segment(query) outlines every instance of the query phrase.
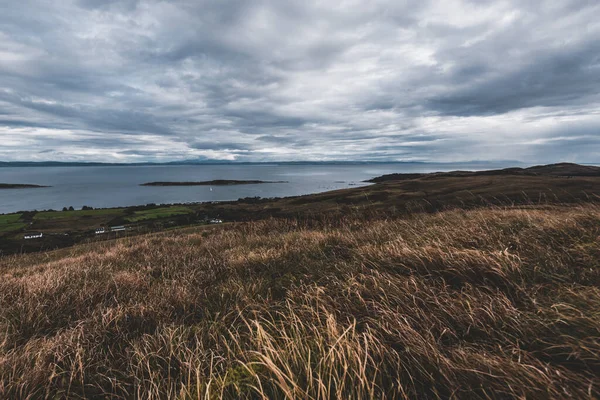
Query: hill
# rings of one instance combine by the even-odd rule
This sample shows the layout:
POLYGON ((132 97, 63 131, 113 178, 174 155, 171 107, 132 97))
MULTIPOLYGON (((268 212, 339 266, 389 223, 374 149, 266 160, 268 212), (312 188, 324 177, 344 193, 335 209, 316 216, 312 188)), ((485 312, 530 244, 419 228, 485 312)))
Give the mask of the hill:
POLYGON ((428 173, 398 173, 385 175, 368 180, 367 182, 377 183, 418 179, 435 179, 453 177, 462 177, 466 178, 471 177, 494 176, 522 176, 555 177, 564 177, 568 178, 577 177, 600 177, 600 167, 575 164, 571 163, 560 163, 554 164, 536 166, 525 168, 520 168, 516 167, 497 170, 471 171, 459 171, 428 173))
POLYGON ((275 199, 247 198, 236 201, 173 205, 152 205, 107 209, 66 211, 24 212, 0 216, 0 254, 7 254, 52 249, 103 238, 114 238, 114 234, 98 237, 94 232, 96 228, 122 225, 128 225, 128 234, 137 234, 203 223, 215 218, 230 222, 253 221, 271 218, 304 219, 340 218, 352 213, 366 220, 405 216, 417 212, 435 212, 452 209, 469 209, 493 205, 498 206, 568 204, 578 204, 600 200, 600 175, 596 175, 600 168, 570 164, 557 164, 525 169, 516 168, 476 172, 460 172, 425 174, 394 174, 372 179, 376 184, 366 186, 302 196, 275 199), (44 233, 44 238, 33 241, 24 239, 23 235, 25 231, 44 233))
POLYGON ((596 375, 600 367, 600 208, 592 204, 572 206, 523 206, 519 208, 491 207, 365 220, 362 216, 324 219, 278 219, 194 228, 78 246, 54 252, 0 258, 0 395, 4 398, 296 398, 300 399, 359 398, 597 398, 600 394, 596 375))

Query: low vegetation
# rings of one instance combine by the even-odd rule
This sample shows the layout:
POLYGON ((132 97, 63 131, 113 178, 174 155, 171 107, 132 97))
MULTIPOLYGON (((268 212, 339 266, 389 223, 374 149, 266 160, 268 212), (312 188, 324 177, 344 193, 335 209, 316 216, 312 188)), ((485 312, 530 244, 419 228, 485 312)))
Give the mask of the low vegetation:
POLYGON ((600 177, 600 167, 589 165, 582 165, 570 163, 559 163, 557 164, 541 165, 525 168, 514 167, 497 170, 469 171, 458 171, 427 173, 396 173, 385 175, 370 179, 366 182, 378 183, 396 181, 419 179, 423 178, 430 179, 454 177, 469 178, 487 176, 529 176, 562 177, 572 178, 575 177, 600 177))
POLYGON ((120 215, 124 210, 123 208, 108 208, 106 209, 87 209, 77 210, 55 211, 48 211, 40 212, 36 213, 33 219, 37 221, 43 220, 66 219, 72 219, 85 217, 112 216, 120 215))
POLYGON ((72 247, 54 252, 2 257, 0 263, 0 398, 206 398, 296 398, 300 399, 395 398, 567 398, 580 399, 600 397, 597 375, 600 368, 600 206, 588 205, 497 207, 404 215, 376 219, 359 216, 333 219, 276 219, 187 229, 72 247))
POLYGON ((17 213, 15 214, 0 215, 0 232, 8 232, 20 229, 27 225, 20 220, 22 215, 23 214, 17 213))
POLYGON ((151 208, 151 209, 136 211, 132 215, 125 218, 126 222, 136 222, 155 219, 189 214, 194 212, 189 207, 181 206, 169 206, 167 207, 151 208))

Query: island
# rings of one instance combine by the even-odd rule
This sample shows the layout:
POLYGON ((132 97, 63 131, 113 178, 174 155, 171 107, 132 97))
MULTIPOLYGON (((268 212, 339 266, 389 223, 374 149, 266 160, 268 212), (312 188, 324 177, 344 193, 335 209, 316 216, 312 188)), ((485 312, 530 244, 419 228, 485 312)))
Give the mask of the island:
POLYGON ((37 188, 41 188, 50 187, 48 186, 39 185, 31 184, 16 184, 0 183, 0 189, 16 189, 37 188))
POLYGON ((211 180, 209 181, 187 182, 151 182, 142 184, 139 186, 217 186, 238 185, 255 184, 278 183, 287 183, 287 181, 272 181, 250 180, 211 180))

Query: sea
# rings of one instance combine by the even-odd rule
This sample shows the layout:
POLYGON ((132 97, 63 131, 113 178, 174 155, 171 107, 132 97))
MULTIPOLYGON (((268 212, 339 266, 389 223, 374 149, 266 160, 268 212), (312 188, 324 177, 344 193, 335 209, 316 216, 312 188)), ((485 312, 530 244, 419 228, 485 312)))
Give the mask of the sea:
POLYGON ((502 168, 512 166, 501 163, 453 163, 449 164, 433 163, 348 163, 338 164, 318 163, 314 164, 261 163, 254 164, 107 166, 52 166, 0 167, 0 183, 45 185, 51 187, 28 189, 0 189, 0 214, 36 210, 61 210, 64 206, 79 209, 84 206, 102 208, 153 204, 162 204, 229 201, 249 197, 271 198, 303 195, 346 188, 368 185, 365 180, 385 174, 446 171, 455 170, 478 170, 502 168), (239 180, 285 181, 285 183, 270 183, 223 186, 139 186, 144 183, 158 181, 208 181, 217 179, 239 180))

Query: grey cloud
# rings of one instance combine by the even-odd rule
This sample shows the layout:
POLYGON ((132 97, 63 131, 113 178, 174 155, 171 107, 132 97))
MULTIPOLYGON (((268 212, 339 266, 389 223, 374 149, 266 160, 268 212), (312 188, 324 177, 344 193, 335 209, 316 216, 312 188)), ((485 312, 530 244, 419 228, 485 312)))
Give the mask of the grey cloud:
POLYGON ((247 150, 251 148, 248 145, 237 142, 228 142, 208 141, 203 142, 197 142, 192 144, 191 147, 195 149, 206 150, 228 150, 232 151, 247 150))
POLYGON ((32 141, 49 155, 60 154, 79 159, 92 149, 97 160, 213 158, 248 160, 337 159, 407 159, 455 161, 473 159, 475 152, 491 159, 521 157, 533 161, 569 157, 573 162, 596 159, 600 101, 600 25, 600 7, 595 0, 548 0, 537 3, 515 1, 373 1, 339 7, 339 2, 295 1, 227 1, 77 0, 56 3, 33 0, 0 6, 0 138, 7 138, 13 159, 27 159, 32 141))
MULTIPOLYGON (((558 107, 589 102, 591 96, 598 102, 600 90, 600 42, 591 41, 576 49, 567 49, 560 53, 540 54, 532 53, 532 60, 527 65, 496 77, 477 82, 462 89, 453 91, 448 95, 427 102, 432 108, 445 114, 456 115, 499 114, 522 108, 533 107, 558 107)), ((471 75, 476 76, 486 70, 482 66, 476 66, 478 72, 471 75)), ((465 70, 458 73, 465 74, 465 70)))
POLYGON ((82 7, 92 9, 98 9, 107 10, 114 9, 126 11, 131 11, 135 9, 140 2, 137 0, 79 0, 79 5, 82 7))

